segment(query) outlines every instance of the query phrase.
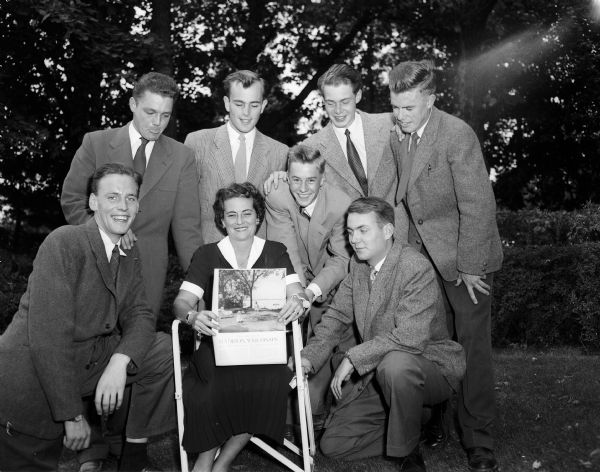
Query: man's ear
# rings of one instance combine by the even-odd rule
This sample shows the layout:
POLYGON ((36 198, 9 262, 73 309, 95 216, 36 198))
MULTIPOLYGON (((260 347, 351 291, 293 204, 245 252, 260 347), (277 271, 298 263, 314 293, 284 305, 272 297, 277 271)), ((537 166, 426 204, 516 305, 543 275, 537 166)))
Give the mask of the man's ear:
POLYGON ((434 94, 430 94, 428 98, 427 105, 428 109, 430 109, 433 107, 436 97, 436 95, 434 94))
POLYGON ((362 89, 360 89, 356 92, 355 97, 355 103, 358 104, 362 98, 362 89))
POLYGON ((261 115, 264 111, 268 102, 265 98, 262 102, 261 109, 261 113, 260 111, 261 115))
POLYGON ((383 229, 385 238, 387 240, 391 238, 393 236, 394 232, 394 225, 390 223, 387 223, 384 227, 383 229))
POLYGON ((137 105, 137 103, 134 97, 132 95, 129 100, 129 105, 131 112, 135 112, 137 105))
POLYGON ((230 101, 228 96, 224 96, 223 99, 224 104, 225 108, 228 113, 230 112, 230 101))
POLYGON ((93 212, 97 211, 98 207, 98 205, 97 198, 95 194, 91 193, 89 197, 89 207, 93 212))

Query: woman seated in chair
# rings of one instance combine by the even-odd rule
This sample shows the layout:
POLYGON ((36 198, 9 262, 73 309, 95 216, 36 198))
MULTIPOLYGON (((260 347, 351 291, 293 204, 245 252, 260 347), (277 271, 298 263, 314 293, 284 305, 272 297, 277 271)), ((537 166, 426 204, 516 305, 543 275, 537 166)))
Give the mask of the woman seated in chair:
POLYGON ((286 365, 215 366, 212 337, 219 326, 217 315, 205 309, 211 307, 214 268, 286 268, 286 303, 280 312, 279 320, 288 323, 298 318, 304 311, 306 297, 283 244, 257 238, 255 234, 263 219, 265 211, 264 199, 250 183, 231 185, 218 191, 214 205, 216 225, 228 235, 218 243, 208 244, 199 248, 194 255, 187 274, 174 303, 175 315, 202 335, 200 346, 194 353, 191 366, 183 382, 185 417, 183 445, 188 453, 200 453, 192 471, 226 471, 233 460, 254 434, 264 435, 282 444, 285 426, 287 397, 292 374, 286 365), (215 455, 220 447, 220 454, 215 461, 215 455))

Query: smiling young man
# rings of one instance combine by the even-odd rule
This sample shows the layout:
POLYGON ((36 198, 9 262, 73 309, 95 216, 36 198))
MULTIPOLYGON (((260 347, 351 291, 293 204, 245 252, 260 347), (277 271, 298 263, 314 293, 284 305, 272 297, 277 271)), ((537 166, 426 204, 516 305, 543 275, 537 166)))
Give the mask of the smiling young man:
POLYGON ((316 149, 320 152, 326 163, 326 173, 328 181, 341 189, 352 199, 368 196, 380 197, 394 206, 398 180, 396 165, 390 147, 389 139, 393 124, 392 114, 388 113, 371 114, 360 111, 357 107, 362 98, 362 80, 359 73, 346 64, 334 64, 318 79, 318 87, 323 99, 323 105, 330 122, 321 130, 305 140, 304 144, 316 149))
POLYGON ((148 436, 165 433, 175 428, 171 343, 168 335, 155 332, 153 315, 145 296, 137 247, 128 250, 121 244, 137 215, 140 178, 132 169, 118 164, 106 164, 92 175, 89 202, 93 217, 80 226, 64 226, 52 232, 39 248, 28 283, 17 312, 0 340, 0 470, 56 470, 63 445, 76 451, 89 446, 91 433, 83 401, 83 397, 91 397, 97 414, 109 416, 122 407, 126 385, 132 385, 126 430, 127 441, 121 460, 121 470, 140 471, 147 466, 146 443, 148 436))
MULTIPOLYGON (((287 182, 282 182, 266 196, 266 239, 277 241, 286 245, 291 261, 305 288, 305 293, 312 304, 310 312, 310 331, 312 332, 327 308, 336 289, 348 272, 350 253, 345 233, 345 212, 352 201, 345 193, 328 182, 325 176, 325 161, 319 151, 303 144, 299 144, 290 149, 288 156, 288 175, 287 182)), ((325 396, 331 376, 331 370, 327 367, 310 380, 311 402, 315 427, 321 426, 325 412, 325 396)))
POLYGON ((350 326, 359 332, 360 343, 347 350, 331 381, 331 389, 337 402, 325 424, 326 429, 320 443, 321 449, 326 456, 351 460, 385 454, 397 462, 398 470, 405 472, 425 472, 425 465, 418 449, 423 405, 431 405, 447 399, 457 387, 464 370, 464 357, 460 345, 448 339, 443 304, 433 269, 427 259, 412 248, 394 240, 394 208, 382 199, 368 197, 355 200, 348 209, 346 228, 355 256, 351 261, 349 273, 340 285, 330 306, 315 329, 315 333, 302 352, 302 366, 309 373, 317 371, 325 364, 332 349, 350 326))
MULTIPOLYGON (((199 181, 199 189, 201 208, 200 215, 203 239, 205 244, 220 241, 223 236, 214 222, 213 204, 217 190, 228 186, 233 183, 249 182, 262 191, 263 183, 272 172, 285 170, 287 146, 266 136, 255 128, 267 104, 264 80, 253 71, 241 70, 229 74, 224 81, 224 105, 228 115, 228 122, 220 127, 192 132, 186 137, 185 144, 194 150, 199 181)), ((262 237, 264 233, 264 226, 257 234, 262 237)))
POLYGON ((464 121, 435 108, 435 72, 432 61, 402 62, 389 73, 390 100, 395 118, 401 131, 399 135, 392 135, 392 147, 401 173, 397 201, 408 217, 408 242, 429 259, 435 268, 446 307, 448 328, 465 349, 467 361, 466 375, 462 381, 458 404, 458 419, 463 445, 466 449, 471 470, 483 472, 497 470, 493 449, 492 427, 495 411, 491 342, 491 296, 494 273, 502 267, 502 249, 497 227, 495 199, 478 140, 473 130, 464 121))

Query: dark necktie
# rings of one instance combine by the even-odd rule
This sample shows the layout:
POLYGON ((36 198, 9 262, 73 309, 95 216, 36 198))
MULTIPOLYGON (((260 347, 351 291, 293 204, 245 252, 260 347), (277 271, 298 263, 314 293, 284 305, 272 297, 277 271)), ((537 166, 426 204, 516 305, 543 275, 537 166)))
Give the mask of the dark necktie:
POLYGON ((111 271, 115 285, 116 283, 119 265, 120 255, 119 250, 119 246, 115 245, 113 248, 109 264, 110 264, 111 271))
POLYGON ((141 136, 141 143, 137 150, 133 160, 134 166, 134 170, 143 176, 146 169, 146 157, 145 148, 149 141, 145 138, 141 136))
POLYGON ((410 136, 410 146, 407 153, 407 157, 402 163, 400 181, 399 185, 400 191, 400 196, 405 202, 408 187, 408 183, 412 169, 413 164, 418 142, 419 137, 417 132, 413 132, 410 136))
POLYGON ((349 164, 356 178, 360 185, 363 192, 364 196, 368 196, 368 185, 366 176, 358 153, 350 137, 350 131, 346 129, 345 133, 347 140, 347 156, 349 164))

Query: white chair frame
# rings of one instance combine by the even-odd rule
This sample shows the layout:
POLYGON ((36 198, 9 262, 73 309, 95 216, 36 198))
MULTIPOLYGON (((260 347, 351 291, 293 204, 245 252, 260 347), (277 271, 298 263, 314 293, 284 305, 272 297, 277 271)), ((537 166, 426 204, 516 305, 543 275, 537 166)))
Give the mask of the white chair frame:
MULTIPOLYGON (((256 436, 252 437, 251 441, 285 466, 295 472, 314 472, 314 456, 316 451, 309 392, 307 379, 302 370, 300 352, 303 346, 301 331, 297 320, 292 323, 293 348, 295 371, 295 375, 290 383, 291 387, 296 389, 298 402, 301 438, 301 448, 284 438, 284 446, 302 458, 302 467, 256 436)), ((175 384, 175 396, 177 411, 179 448, 182 472, 189 472, 189 467, 187 454, 182 444, 184 428, 184 413, 182 391, 182 378, 179 333, 180 320, 174 320, 172 324, 172 336, 175 384)))

